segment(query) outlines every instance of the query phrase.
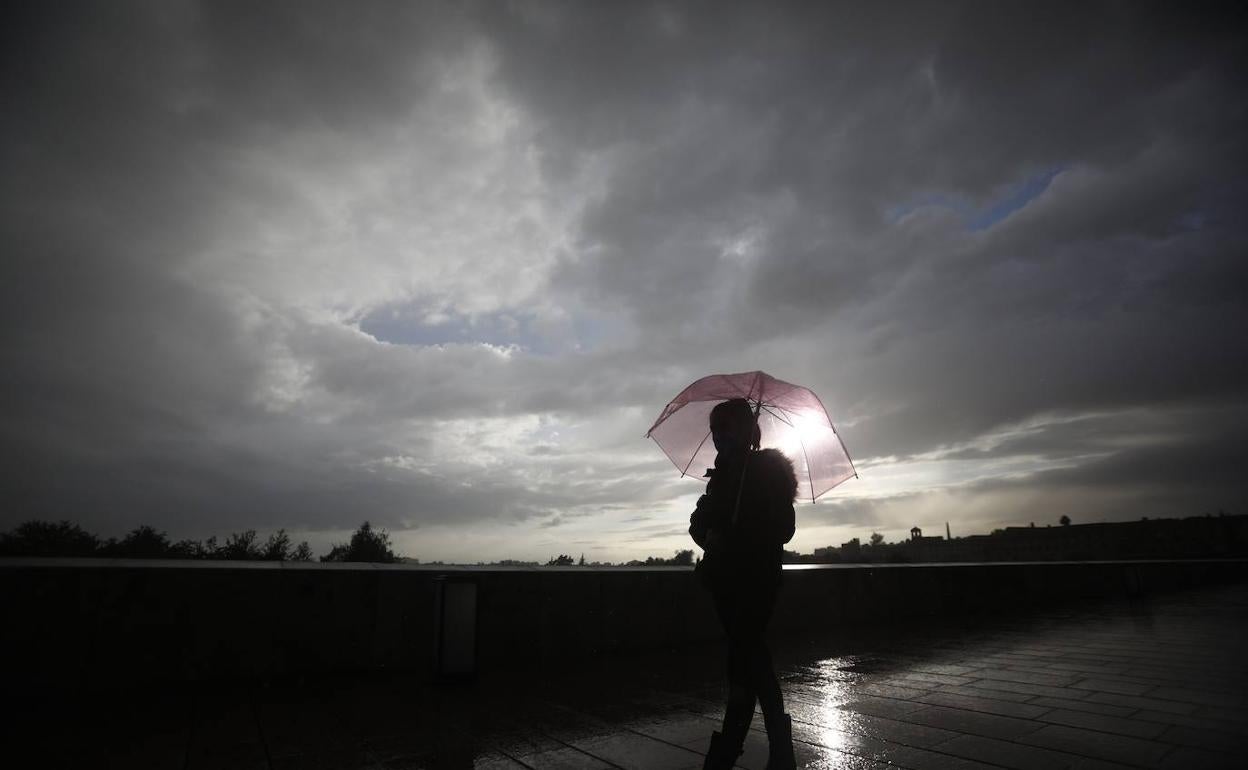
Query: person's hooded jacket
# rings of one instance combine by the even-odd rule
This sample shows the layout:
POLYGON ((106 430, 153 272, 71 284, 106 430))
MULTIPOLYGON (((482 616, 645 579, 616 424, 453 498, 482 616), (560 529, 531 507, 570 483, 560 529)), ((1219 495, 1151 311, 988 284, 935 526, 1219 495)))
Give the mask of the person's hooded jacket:
POLYGON ((793 465, 783 453, 774 449, 717 454, 714 469, 708 470, 709 482, 690 519, 690 536, 705 551, 699 570, 712 589, 728 588, 741 583, 758 585, 777 584, 780 576, 783 545, 791 540, 795 531, 795 516, 793 504, 796 498, 797 482, 793 465))

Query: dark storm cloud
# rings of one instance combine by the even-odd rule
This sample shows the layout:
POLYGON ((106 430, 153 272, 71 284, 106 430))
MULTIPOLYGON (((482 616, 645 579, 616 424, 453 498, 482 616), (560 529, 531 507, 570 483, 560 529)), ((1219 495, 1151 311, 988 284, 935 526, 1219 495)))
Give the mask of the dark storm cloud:
MULTIPOLYGON (((557 169, 592 149, 611 148, 624 159, 581 223, 582 250, 569 257, 561 286, 631 310, 651 355, 679 362, 695 347, 704 358, 753 363, 825 384, 852 418, 851 445, 866 457, 924 452, 1036 414, 1139 407, 1164 409, 1191 403, 1236 410, 1248 389, 1248 356, 1233 330, 1245 325, 1245 233, 1236 212, 1245 199, 1243 30, 1216 9, 1108 4, 1076 8, 968 4, 941 8, 852 10, 805 6, 780 13, 710 14, 671 8, 630 17, 554 15, 506 28, 525 43, 509 46, 503 78, 550 117, 543 147, 557 169), (1038 174, 1052 180, 1016 212, 1001 202, 1038 174), (944 198, 1005 217, 975 221, 951 206, 921 203, 944 198), (584 46, 596 52, 576 73, 558 67, 584 46), (744 243, 746 259, 732 259, 733 240, 744 243)), ((1134 482, 1114 471, 1148 450, 1121 446, 1112 460, 1088 464, 1083 474, 1105 473, 1122 490, 1156 488, 1142 468, 1134 482)), ((1233 444, 1173 428, 1153 439, 1171 453, 1196 452, 1205 440, 1242 461, 1233 444)), ((1234 486, 1189 485, 1172 499, 1242 501, 1234 486)))
MULTIPOLYGON (((39 513, 115 530, 143 521, 208 532, 239 526, 342 529, 367 516, 393 527, 499 519, 546 522, 555 531, 617 504, 620 517, 697 490, 668 477, 663 461, 642 462, 637 439, 666 398, 706 371, 760 368, 817 387, 863 463, 1037 461, 1031 476, 969 481, 936 493, 975 511, 1087 499, 1113 516, 1153 507, 1242 505, 1243 487, 1226 474, 1195 473, 1244 457, 1245 321, 1244 44, 1242 29, 1221 7, 1109 3, 1054 8, 1003 4, 515 4, 104 3, 13 12, 5 28, 0 300, 6 524, 39 513), (1192 473, 1159 485, 1160 457, 1192 464, 1192 473), (1030 420, 1047 426, 1009 437, 982 440, 1030 420)), ((810 508, 812 519, 883 526, 923 504, 918 491, 810 508)))
POLYGON ((807 7, 771 18, 688 13, 668 25, 639 13, 626 36, 608 14, 521 26, 531 37, 512 48, 505 74, 552 118, 547 153, 614 145, 624 157, 604 196, 582 220, 584 250, 569 263, 565 284, 631 308, 654 354, 683 358, 691 345, 713 350, 779 338, 832 339, 828 359, 848 353, 847 366, 808 360, 798 366, 879 415, 890 400, 901 408, 864 429, 859 445, 869 454, 904 451, 964 437, 1034 412, 1199 398, 1238 399, 1248 383, 1241 346, 1225 332, 1242 324, 1243 232, 1233 212, 1243 197, 1242 34, 1209 9, 1175 14, 1162 7, 1115 4, 1063 9, 976 4, 955 8, 858 12, 807 7), (889 227, 887 211, 937 193, 990 205, 1032 174, 1063 169, 1028 207, 976 234, 948 208, 928 207, 889 227), (723 258, 722 242, 738 235, 753 240, 757 259, 744 265, 723 258), (598 52, 575 76, 556 67, 582 46, 598 52))

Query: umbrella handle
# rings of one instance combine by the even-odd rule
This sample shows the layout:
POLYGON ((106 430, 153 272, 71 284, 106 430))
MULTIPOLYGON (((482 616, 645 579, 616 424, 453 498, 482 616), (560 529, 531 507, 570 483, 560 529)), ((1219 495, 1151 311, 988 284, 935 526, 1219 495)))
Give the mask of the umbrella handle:
POLYGON ((733 529, 735 530, 737 523, 739 513, 739 509, 746 473, 748 468, 750 453, 747 452, 742 468, 741 476, 739 482, 733 513, 732 521, 733 529))
MULTIPOLYGON (((739 509, 743 487, 751 453, 747 451, 743 465, 734 506, 732 521, 734 530, 738 521, 739 509)), ((751 434, 751 443, 756 451, 759 447, 759 443, 754 440, 754 432, 758 430, 758 421, 761 409, 761 393, 754 410, 754 419, 751 434)))

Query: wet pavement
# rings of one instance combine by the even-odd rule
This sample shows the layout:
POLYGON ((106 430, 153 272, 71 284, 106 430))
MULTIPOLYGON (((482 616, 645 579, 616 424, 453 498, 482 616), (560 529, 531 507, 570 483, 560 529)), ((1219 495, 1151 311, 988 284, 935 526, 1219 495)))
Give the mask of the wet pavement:
MULTIPOLYGON (((1164 595, 1144 600, 1061 608, 1031 615, 905 628, 857 629, 775 641, 776 660, 794 727, 799 765, 812 768, 1081 768, 1235 768, 1248 740, 1248 661, 1240 650, 1248 634, 1248 586, 1225 586, 1164 595)), ((578 665, 557 672, 525 671, 483 675, 472 685, 435 687, 379 677, 149 694, 140 699, 88 697, 29 704, 24 739, 41 766, 153 768, 634 768, 649 770, 697 768, 721 713, 722 645, 578 665)), ((766 763, 766 740, 759 717, 738 765, 761 770, 766 763)))

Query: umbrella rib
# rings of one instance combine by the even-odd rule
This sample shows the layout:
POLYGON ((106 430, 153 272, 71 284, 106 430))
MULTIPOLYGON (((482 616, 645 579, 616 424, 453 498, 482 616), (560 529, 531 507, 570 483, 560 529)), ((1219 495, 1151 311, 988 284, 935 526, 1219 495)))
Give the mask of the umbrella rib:
POLYGON ((836 435, 846 458, 849 462, 855 478, 860 478, 850 455, 842 439, 824 405, 818 395, 811 391, 811 393, 824 411, 825 416, 827 416, 834 435, 836 435))
POLYGON ((681 472, 681 476, 683 477, 687 475, 687 471, 705 443, 707 439, 711 434, 709 430, 700 442, 695 450, 690 457, 686 465, 681 472))
POLYGON ((810 488, 812 505, 815 502, 815 496, 813 486, 813 472, 809 460, 804 439, 801 436, 799 431, 798 438, 800 446, 801 444, 804 459, 806 464, 808 479, 808 484, 810 488))
POLYGON ((774 407, 763 404, 762 409, 777 419, 783 422, 790 427, 794 427, 792 421, 785 415, 785 411, 780 407, 774 407))
POLYGON ((646 433, 645 437, 649 438, 654 430, 663 422, 686 405, 682 403, 673 408, 673 402, 668 404, 658 418, 646 433))

